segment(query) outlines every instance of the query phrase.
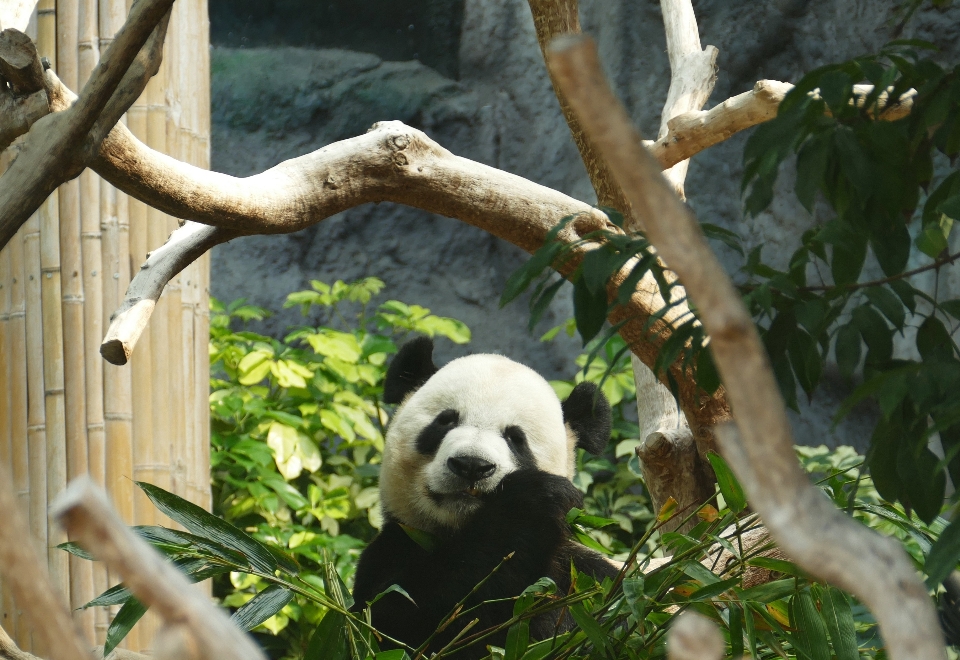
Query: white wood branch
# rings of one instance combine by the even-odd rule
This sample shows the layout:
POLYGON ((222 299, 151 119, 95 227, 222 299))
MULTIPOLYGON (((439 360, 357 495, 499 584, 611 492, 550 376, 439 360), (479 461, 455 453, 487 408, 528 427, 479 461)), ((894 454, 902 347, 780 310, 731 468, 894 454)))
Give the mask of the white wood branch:
POLYGON ((179 630, 167 628, 160 647, 165 650, 194 647, 199 652, 191 655, 209 660, 266 660, 252 639, 234 625, 224 611, 218 608, 180 572, 154 549, 132 532, 120 519, 102 491, 86 476, 73 481, 51 506, 52 515, 62 523, 72 539, 108 566, 112 574, 116 574, 141 602, 153 609, 170 626, 183 626, 179 630), (185 628, 188 640, 182 641, 185 628))
POLYGON ((870 608, 877 620, 891 659, 944 660, 947 654, 933 605, 906 552, 896 542, 869 529, 843 514, 812 484, 796 462, 789 422, 774 374, 748 310, 707 243, 693 214, 677 197, 643 142, 604 78, 593 42, 582 37, 555 41, 548 63, 588 136, 606 162, 630 202, 633 213, 640 215, 650 240, 684 284, 711 339, 711 350, 739 428, 739 436, 727 429, 720 447, 745 486, 752 504, 783 551, 810 574, 851 592, 870 608))
POLYGON ((673 623, 668 633, 667 642, 668 660, 723 660, 725 649, 725 643, 716 625, 704 616, 694 611, 687 611, 680 614, 673 623))
MULTIPOLYGON (((719 51, 713 45, 702 49, 698 27, 691 0, 660 0, 665 27, 668 55, 671 68, 671 81, 662 116, 658 138, 665 137, 669 131, 669 121, 684 113, 700 111, 713 91, 717 76, 716 62, 719 51)), ((689 162, 681 161, 665 170, 664 175, 675 187, 681 199, 685 199, 684 184, 689 162)))
MULTIPOLYGON (((736 133, 775 118, 780 104, 794 85, 772 80, 759 80, 753 89, 728 99, 707 111, 689 111, 672 117, 666 123, 666 133, 661 125, 661 131, 656 141, 645 141, 645 144, 664 169, 670 168, 712 146, 728 139, 736 133)), ((916 90, 910 90, 891 103, 886 93, 881 94, 877 104, 880 109, 879 120, 892 121, 908 116, 912 108, 916 90)), ((854 85, 855 104, 861 108, 874 87, 870 85, 854 85)))
MULTIPOLYGON (((701 503, 713 495, 713 479, 701 456, 689 425, 670 390, 637 358, 633 362, 642 445, 636 450, 641 463, 645 483, 653 501, 654 510, 659 510, 669 498, 675 499, 683 510, 701 503)), ((699 32, 691 0, 661 0, 671 72, 671 82, 661 118, 660 136, 667 137, 669 122, 683 113, 699 112, 709 97, 715 85, 717 49, 711 45, 702 50, 699 32)), ((689 163, 684 159, 663 172, 681 198, 685 196, 684 185, 689 163)), ((664 526, 670 531, 681 528, 679 519, 664 526)), ((686 295, 678 285, 673 295, 680 297, 686 295)), ((690 520, 682 529, 692 528, 698 521, 690 520)), ((640 228, 628 221, 628 229, 640 228)))

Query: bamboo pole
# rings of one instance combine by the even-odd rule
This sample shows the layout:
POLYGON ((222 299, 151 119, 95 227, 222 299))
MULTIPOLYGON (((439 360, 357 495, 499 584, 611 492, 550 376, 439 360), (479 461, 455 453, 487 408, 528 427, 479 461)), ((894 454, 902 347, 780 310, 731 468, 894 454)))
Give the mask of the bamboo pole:
MULTIPOLYGON (((182 272, 172 280, 167 290, 168 340, 166 347, 171 385, 167 393, 168 401, 168 416, 166 421, 171 444, 171 490, 182 497, 188 497, 186 483, 187 444, 183 423, 185 412, 180 384, 184 382, 183 360, 177 356, 183 351, 182 334, 182 272)), ((181 146, 180 124, 184 117, 182 81, 180 67, 184 33, 188 26, 185 20, 185 12, 189 10, 189 2, 174 4, 163 63, 165 74, 164 114, 167 154, 179 160, 183 158, 181 146)), ((176 219, 164 215, 164 225, 167 236, 178 226, 176 219)))
MULTIPOLYGON (((11 391, 14 354, 10 349, 12 331, 11 326, 12 290, 12 248, 18 237, 14 237, 13 241, 0 251, 0 479, 14 483, 14 471, 12 457, 13 448, 12 407, 12 395, 11 391)), ((4 584, 0 577, 0 623, 3 627, 13 630, 17 629, 12 593, 4 584)), ((10 158, 3 152, 0 156, 0 174, 6 169, 10 158)))
MULTIPOLYGON (((66 443, 67 479, 73 479, 87 473, 89 465, 85 366, 84 355, 84 273, 81 243, 81 179, 75 179, 61 185, 59 200, 59 268, 62 302, 62 336, 58 339, 62 348, 66 443)), ((79 39, 80 34, 80 1, 67 0, 57 3, 57 74, 69 89, 81 89, 79 39)), ((80 627, 89 637, 93 637, 93 611, 77 609, 94 596, 92 565, 89 561, 70 555, 68 559, 70 584, 69 602, 80 627)), ((89 178, 87 174, 83 204, 91 203, 89 178)), ((45 318, 45 333, 55 333, 54 326, 48 327, 45 318)), ((50 495, 57 495, 62 487, 50 495)), ((52 550, 61 556, 62 551, 52 550)))
MULTIPOLYGON (((199 321, 196 327, 196 353, 198 364, 195 372, 197 404, 197 442, 200 449, 200 466, 203 500, 200 505, 211 511, 212 499, 210 480, 209 362, 209 305, 210 257, 209 253, 200 258, 198 270, 198 295, 196 308, 199 321)), ((210 168, 210 132, 211 128, 209 24, 208 0, 197 0, 199 19, 196 23, 200 36, 198 40, 201 46, 197 71, 198 82, 196 86, 198 97, 194 142, 199 153, 195 164, 206 169, 210 168)))
MULTIPOLYGON (((80 176, 81 249, 83 272, 82 282, 84 295, 83 313, 84 335, 83 351, 85 380, 86 423, 88 458, 87 470, 97 485, 105 486, 106 457, 103 388, 103 360, 99 359, 97 345, 102 335, 103 295, 103 272, 101 221, 101 180, 88 168, 80 176)), ((100 58, 98 0, 80 0, 78 49, 80 85, 84 84, 90 77, 100 58)), ((90 570, 89 593, 74 594, 82 605, 109 587, 106 566, 100 563, 83 562, 85 570, 90 570)), ((105 635, 109 623, 102 607, 84 611, 83 626, 88 638, 100 641, 105 635)))
MULTIPOLYGON (((145 478, 138 468, 148 452, 153 440, 151 387, 153 387, 152 352, 153 329, 148 327, 141 337, 147 341, 146 348, 132 360, 130 366, 131 388, 131 458, 132 478, 137 479, 145 478)), ((144 260, 147 252, 147 207, 136 199, 128 197, 129 243, 129 271, 131 276, 144 260)), ((133 505, 133 523, 140 525, 156 524, 155 508, 142 492, 134 488, 131 493, 133 505)), ((142 96, 130 109, 127 115, 128 127, 139 140, 146 142, 146 101, 142 96)), ((149 638, 141 634, 142 622, 131 630, 125 645, 132 650, 140 650, 149 643, 149 638)))
MULTIPOLYGON (((11 359, 8 382, 10 395, 13 483, 21 514, 26 520, 29 515, 31 495, 28 456, 27 387, 25 337, 24 252, 23 233, 22 229, 8 247, 10 258, 10 317, 8 321, 6 352, 11 359)), ((18 607, 6 611, 15 618, 14 625, 11 629, 18 639, 27 638, 26 624, 19 615, 18 607)))
MULTIPOLYGON (((44 202, 38 213, 38 224, 39 254, 30 254, 25 260, 39 257, 38 263, 29 261, 27 301, 40 301, 40 314, 33 319, 36 324, 32 330, 28 327, 28 341, 40 339, 39 352, 42 377, 39 390, 31 390, 43 403, 43 418, 35 416, 31 425, 43 428, 43 461, 39 455, 35 463, 33 447, 30 452, 31 491, 38 492, 42 483, 47 497, 32 496, 31 519, 33 524, 42 530, 41 540, 46 548, 52 582, 60 588, 64 597, 69 595, 68 561, 65 553, 53 547, 65 539, 64 533, 49 527, 46 516, 46 503, 66 486, 66 443, 62 331, 61 286, 59 237, 59 192, 55 192, 44 202), (35 286, 31 288, 31 276, 35 286)), ((41 55, 47 57, 56 69, 59 63, 57 49, 57 14, 54 0, 42 0, 38 8, 38 49, 41 55)), ((31 319, 29 304, 27 322, 31 319)))

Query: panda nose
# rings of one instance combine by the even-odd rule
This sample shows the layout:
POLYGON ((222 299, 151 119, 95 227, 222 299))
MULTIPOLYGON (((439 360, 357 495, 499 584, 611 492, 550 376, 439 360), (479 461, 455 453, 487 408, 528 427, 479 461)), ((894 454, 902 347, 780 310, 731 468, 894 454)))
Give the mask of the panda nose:
POLYGON ((473 456, 450 457, 447 462, 448 468, 455 474, 472 483, 475 483, 493 474, 496 469, 496 465, 480 458, 473 456))

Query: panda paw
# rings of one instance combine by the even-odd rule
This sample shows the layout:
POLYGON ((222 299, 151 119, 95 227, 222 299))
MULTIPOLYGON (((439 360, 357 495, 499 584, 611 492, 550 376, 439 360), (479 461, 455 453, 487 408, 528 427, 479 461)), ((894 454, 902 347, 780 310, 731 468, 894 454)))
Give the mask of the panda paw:
POLYGON ((564 518, 569 510, 583 505, 582 494, 567 478, 538 470, 520 470, 506 475, 493 497, 499 508, 504 508, 514 515, 538 517, 564 518))

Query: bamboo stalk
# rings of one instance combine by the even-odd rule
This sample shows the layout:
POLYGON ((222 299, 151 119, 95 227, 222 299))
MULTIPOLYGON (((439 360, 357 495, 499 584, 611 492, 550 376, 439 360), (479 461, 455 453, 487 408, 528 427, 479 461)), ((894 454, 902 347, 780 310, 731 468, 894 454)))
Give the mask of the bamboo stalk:
MULTIPOLYGON (((187 498, 187 447, 184 426, 185 408, 180 385, 184 379, 183 360, 178 356, 183 352, 182 335, 182 272, 173 279, 167 289, 168 339, 167 350, 171 387, 168 392, 168 415, 167 422, 171 448, 171 483, 173 492, 187 498)), ((164 115, 165 123, 166 153, 179 160, 183 158, 180 137, 180 123, 184 118, 182 79, 180 68, 183 37, 188 26, 184 19, 190 2, 174 4, 170 25, 163 64, 165 75, 164 115), (176 113, 170 110, 176 108, 176 113)), ((175 218, 164 216, 167 235, 178 226, 175 218)))
MULTIPOLYGON (((201 506, 210 511, 212 507, 212 495, 210 487, 210 430, 209 407, 209 309, 210 257, 208 252, 199 262, 197 312, 200 320, 196 332, 196 352, 198 364, 195 374, 197 381, 196 395, 198 399, 196 420, 200 453, 200 462, 204 500, 201 506)), ((210 168, 210 135, 211 128, 209 24, 208 0, 197 0, 199 20, 194 23, 198 26, 200 49, 197 76, 198 100, 195 131, 195 143, 199 153, 195 164, 206 169, 210 168)))
MULTIPOLYGON (((169 293, 165 293, 158 301, 155 313, 158 321, 152 328, 152 344, 153 378, 151 394, 152 404, 152 424, 154 431, 154 441, 147 456, 136 456, 139 466, 138 477, 168 490, 172 488, 171 424, 172 410, 171 391, 173 384, 171 377, 169 346, 170 342, 169 307, 171 303, 169 293)), ((147 86, 147 145, 163 154, 167 152, 166 109, 164 102, 164 92, 166 85, 166 70, 162 67, 147 86)), ((149 206, 147 210, 147 244, 150 249, 164 245, 168 236, 168 218, 161 212, 149 206)))
MULTIPOLYGON (((84 355, 84 307, 83 264, 81 242, 81 180, 75 179, 61 185, 59 201, 59 269, 62 300, 62 336, 58 339, 62 348, 66 443, 67 481, 87 473, 89 464, 87 429, 86 385, 84 355)), ((57 74, 70 89, 79 89, 82 82, 79 69, 80 2, 73 0, 57 3, 57 74)), ((93 638, 93 611, 77 609, 93 597, 93 574, 91 562, 71 555, 68 559, 70 584, 69 602, 78 623, 85 634, 93 638)), ((85 186, 89 195, 89 174, 85 186)), ((84 204, 92 201, 85 195, 84 204)), ((45 332, 54 332, 53 328, 45 328, 45 332)), ((54 265, 48 262, 47 269, 54 265)))
MULTIPOLYGON (((56 192, 23 227, 26 348, 27 368, 28 468, 31 493, 29 517, 32 538, 36 540, 40 548, 47 548, 47 529, 46 510, 47 498, 46 413, 44 388, 43 331, 43 306, 41 298, 40 214, 56 213, 56 192)), ((19 637, 17 641, 25 649, 32 648, 35 653, 42 654, 44 649, 36 645, 31 645, 28 637, 19 637)))
MULTIPOLYGON (((10 350, 12 332, 11 328, 12 286, 12 247, 18 241, 16 236, 9 245, 0 251, 0 479, 14 483, 14 471, 12 457, 13 434, 11 409, 13 379, 12 375, 15 356, 10 350)), ((16 628, 15 608, 11 591, 0 577, 0 624, 12 630, 16 628)), ((0 157, 0 174, 6 169, 9 159, 4 152, 0 157)))
MULTIPOLYGON (((103 272, 101 221, 101 180, 88 168, 80 176, 81 248, 83 271, 82 281, 84 294, 83 314, 86 423, 88 458, 87 469, 92 479, 100 486, 105 486, 106 455, 103 398, 103 361, 99 359, 97 345, 102 335, 103 295, 103 272)), ((79 80, 82 85, 89 79, 100 58, 98 0, 81 0, 79 23, 79 80)), ((105 565, 99 563, 83 562, 84 570, 90 570, 90 592, 75 594, 84 604, 108 588, 108 578, 105 565)), ((106 614, 101 607, 84 611, 83 624, 88 638, 100 641, 105 636, 108 625, 106 614)))
MULTIPOLYGON (((131 476, 136 480, 144 477, 139 468, 145 457, 149 457, 153 438, 151 390, 153 386, 152 328, 146 328, 140 340, 147 342, 146 348, 130 363, 131 393, 131 476)), ((144 261, 148 250, 147 231, 147 207, 142 202, 127 196, 129 229, 129 254, 128 271, 131 276, 144 261)), ((142 142, 147 142, 147 109, 144 94, 132 105, 127 114, 128 129, 142 142)), ((140 525, 156 524, 156 509, 143 493, 134 487, 132 491, 133 513, 133 523, 140 525)), ((140 650, 149 644, 150 639, 141 634, 142 622, 131 630, 125 645, 132 650, 140 650)), ((126 7, 129 11, 129 1, 126 7)))
MULTIPOLYGON (((10 395, 13 483, 17 496, 20 512, 25 520, 29 516, 31 495, 28 456, 27 389, 27 374, 25 356, 25 336, 24 254, 23 231, 22 229, 8 247, 10 258, 10 293, 11 299, 6 348, 6 354, 12 358, 8 382, 10 395)), ((18 639, 25 639, 28 635, 26 624, 19 615, 18 607, 7 612, 14 617, 14 625, 11 629, 18 639)))

